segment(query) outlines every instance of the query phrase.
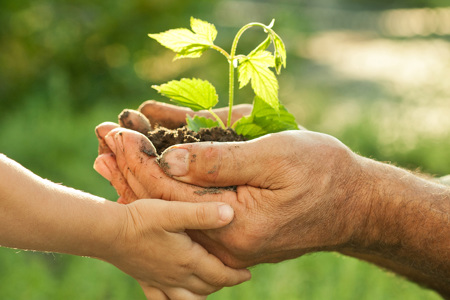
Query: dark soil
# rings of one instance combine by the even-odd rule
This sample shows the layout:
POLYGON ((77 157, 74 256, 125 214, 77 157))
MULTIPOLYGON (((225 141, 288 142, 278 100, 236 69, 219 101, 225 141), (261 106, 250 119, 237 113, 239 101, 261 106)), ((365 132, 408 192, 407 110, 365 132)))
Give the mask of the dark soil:
POLYGON ((159 127, 148 132, 147 136, 155 147, 159 156, 166 148, 167 148, 173 145, 178 144, 209 141, 225 142, 236 141, 243 141, 247 140, 241 135, 238 135, 234 130, 229 128, 225 129, 219 127, 209 128, 202 128, 199 132, 195 132, 184 127, 172 130, 164 127, 159 127))

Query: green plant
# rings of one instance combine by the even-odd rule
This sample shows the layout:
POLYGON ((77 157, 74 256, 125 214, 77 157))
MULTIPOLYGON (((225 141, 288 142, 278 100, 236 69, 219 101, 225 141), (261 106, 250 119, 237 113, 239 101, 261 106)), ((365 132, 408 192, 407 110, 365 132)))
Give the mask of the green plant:
POLYGON ((195 131, 203 127, 210 127, 221 126, 222 128, 231 127, 238 133, 250 139, 269 133, 293 129, 298 129, 295 119, 280 103, 278 97, 278 81, 272 69, 273 67, 278 75, 282 67, 286 67, 286 52, 284 43, 272 28, 274 20, 268 25, 257 23, 250 23, 242 27, 235 36, 229 53, 222 48, 214 44, 217 33, 215 26, 207 22, 191 17, 190 24, 192 30, 185 28, 172 29, 158 34, 149 34, 149 36, 176 53, 175 59, 200 57, 206 50, 213 49, 225 56, 229 64, 229 112, 226 126, 212 109, 218 103, 218 96, 213 85, 207 81, 195 78, 191 79, 184 78, 180 80, 174 80, 158 86, 153 86, 159 93, 169 98, 178 104, 189 107, 195 111, 202 110, 208 110, 216 120, 196 116, 192 118, 188 117, 187 122, 189 128, 195 131), (231 124, 231 115, 234 97, 235 68, 238 74, 239 89, 250 83, 255 95, 251 116, 246 116, 231 124), (247 55, 236 54, 237 46, 242 34, 248 29, 254 27, 261 27, 267 34, 267 38, 247 55), (273 53, 266 50, 273 44, 273 53))

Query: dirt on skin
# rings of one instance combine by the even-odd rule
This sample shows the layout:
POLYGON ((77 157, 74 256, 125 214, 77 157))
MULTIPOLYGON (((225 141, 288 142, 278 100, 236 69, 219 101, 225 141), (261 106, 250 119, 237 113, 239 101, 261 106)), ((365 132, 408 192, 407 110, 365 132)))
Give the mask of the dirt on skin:
MULTIPOLYGON (((234 130, 229 128, 225 129, 219 127, 209 128, 203 128, 196 132, 190 130, 186 127, 182 127, 174 130, 168 129, 164 127, 158 127, 153 130, 149 131, 146 135, 156 149, 158 155, 165 151, 164 150, 173 145, 178 144, 209 141, 223 142, 240 141, 244 141, 246 140, 242 135, 238 135, 234 130)), ((236 186, 232 186, 228 187, 217 187, 201 188, 194 193, 201 196, 207 194, 220 194, 224 191, 232 191, 236 192, 237 188, 236 186)))
POLYGON ((155 147, 159 156, 165 149, 171 146, 177 144, 210 141, 224 142, 239 141, 244 141, 246 140, 242 135, 238 135, 234 130, 229 128, 225 129, 219 127, 209 128, 203 128, 198 131, 200 132, 195 132, 184 127, 172 130, 164 127, 157 127, 157 128, 148 132, 147 136, 155 147))

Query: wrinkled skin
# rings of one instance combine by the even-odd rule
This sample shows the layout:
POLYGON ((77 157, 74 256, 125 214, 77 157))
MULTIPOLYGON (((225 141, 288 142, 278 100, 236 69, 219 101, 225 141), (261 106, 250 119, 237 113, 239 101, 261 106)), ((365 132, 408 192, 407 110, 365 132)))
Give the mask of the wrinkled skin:
MULTIPOLYGON (((229 203, 235 210, 235 219, 224 228, 189 232, 192 237, 229 266, 242 267, 265 262, 275 262, 322 250, 335 251, 379 265, 420 284, 434 289, 446 298, 450 298, 450 227, 447 219, 450 214, 450 187, 393 166, 356 155, 336 139, 330 136, 305 130, 276 133, 247 142, 221 143, 198 143, 173 146, 164 152, 157 163, 152 146, 144 136, 137 132, 106 123, 99 126, 97 132, 101 147, 95 166, 97 171, 108 179, 117 190, 123 202, 129 202, 142 197, 149 197, 192 202, 219 201, 229 203), (237 192, 223 190, 219 195, 201 187, 237 186, 237 192)), ((142 106, 153 118, 180 123, 187 110, 148 101, 142 106)), ((251 108, 239 107, 240 112, 251 108)))
MULTIPOLYGON (((224 229, 188 232, 192 237, 229 266, 238 267, 249 266, 264 262, 275 262, 296 257, 308 252, 341 247, 349 242, 357 227, 361 216, 355 215, 356 223, 346 224, 343 216, 353 212, 355 203, 340 194, 340 183, 352 181, 351 177, 343 177, 335 171, 354 167, 355 156, 342 143, 329 136, 308 131, 291 131, 269 135, 249 142, 223 143, 219 144, 203 143, 179 145, 163 154, 158 164, 156 157, 147 155, 155 151, 150 142, 138 132, 121 128, 111 123, 100 124, 96 130, 100 145, 100 154, 95 163, 95 169, 112 183, 118 192, 122 203, 128 203, 140 198, 159 198, 167 200, 198 202, 217 201, 228 203, 234 208, 236 218, 224 229), (213 187, 237 185, 237 192, 223 190, 219 194, 203 193, 199 186, 213 187), (176 161, 189 161, 189 172, 182 176, 176 176, 176 161), (270 157, 261 161, 260 157, 270 157), (322 153, 317 156, 318 148, 322 153), (201 160, 196 157, 207 158, 201 160)), ((173 111, 179 108, 152 102, 141 107, 141 111, 155 110, 162 121, 182 115, 173 111)), ((353 174, 358 172, 357 168, 344 174, 353 174)), ((249 112, 250 107, 246 106, 241 110, 249 112)), ((181 118, 168 123, 183 122, 181 118)))

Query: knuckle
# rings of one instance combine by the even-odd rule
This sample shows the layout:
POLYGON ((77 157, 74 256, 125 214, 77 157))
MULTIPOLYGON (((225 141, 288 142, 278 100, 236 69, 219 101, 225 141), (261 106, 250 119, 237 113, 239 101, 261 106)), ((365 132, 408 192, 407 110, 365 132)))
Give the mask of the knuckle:
POLYGON ((226 274, 222 273, 217 273, 213 279, 212 277, 211 284, 213 284, 215 286, 224 286, 229 285, 232 280, 232 279, 227 276, 226 274))
POLYGON ((209 207, 206 205, 198 205, 196 208, 195 213, 196 219, 198 224, 202 225, 206 225, 209 223, 210 219, 210 215, 209 207))
POLYGON ((199 159, 198 155, 195 155, 195 161, 199 172, 197 173, 208 182, 215 183, 219 175, 221 169, 222 159, 222 154, 221 147, 219 147, 213 143, 206 146, 201 152, 201 156, 199 159))

